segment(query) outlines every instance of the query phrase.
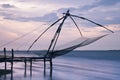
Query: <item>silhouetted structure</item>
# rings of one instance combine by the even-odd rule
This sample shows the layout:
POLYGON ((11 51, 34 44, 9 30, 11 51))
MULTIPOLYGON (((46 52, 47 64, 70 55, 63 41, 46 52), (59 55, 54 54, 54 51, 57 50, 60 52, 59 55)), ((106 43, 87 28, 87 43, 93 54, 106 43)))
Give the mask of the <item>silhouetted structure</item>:
MULTIPOLYGON (((48 49, 44 55, 37 57, 18 57, 14 56, 14 50, 12 49, 11 53, 13 54, 9 57, 6 56, 6 50, 4 47, 4 57, 0 57, 0 62, 5 62, 5 71, 7 68, 7 62, 10 62, 11 64, 11 70, 13 71, 13 62, 24 62, 25 64, 25 77, 26 75, 26 67, 28 60, 30 63, 30 76, 32 76, 32 61, 35 60, 42 60, 44 63, 44 75, 46 75, 46 62, 48 61, 50 64, 50 77, 52 77, 52 68, 53 66, 52 59, 58 56, 64 55, 65 54, 79 47, 81 47, 89 44, 107 35, 97 36, 99 37, 87 38, 83 37, 83 35, 74 19, 72 18, 74 17, 82 19, 90 22, 106 29, 113 33, 114 33, 113 31, 107 28, 100 24, 96 23, 95 22, 83 17, 78 17, 80 16, 73 15, 69 13, 69 9, 65 14, 64 12, 64 16, 59 19, 52 24, 45 30, 41 33, 37 39, 31 44, 27 51, 28 53, 29 51, 34 44, 40 37, 48 31, 48 29, 49 29, 53 26, 60 21, 61 21, 61 22, 56 31, 52 39, 48 48, 48 49), (77 41, 76 42, 76 43, 69 46, 63 48, 59 50, 55 50, 56 44, 60 35, 61 30, 63 25, 65 21, 69 16, 70 18, 73 22, 77 28, 80 34, 81 37, 82 38, 77 41)), ((11 80, 12 80, 13 73, 12 71, 11 74, 11 80)))

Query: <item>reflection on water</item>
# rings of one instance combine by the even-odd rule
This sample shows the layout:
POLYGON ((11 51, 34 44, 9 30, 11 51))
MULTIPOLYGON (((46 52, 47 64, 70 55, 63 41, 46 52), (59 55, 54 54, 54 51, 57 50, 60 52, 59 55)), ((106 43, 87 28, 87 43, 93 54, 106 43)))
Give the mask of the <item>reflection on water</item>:
MULTIPOLYGON (((120 67, 119 60, 115 60, 95 59, 75 57, 68 57, 64 56, 66 57, 60 57, 53 59, 53 74, 51 79, 50 76, 50 70, 49 63, 47 63, 46 75, 45 73, 44 75, 44 67, 43 62, 33 62, 32 72, 30 72, 30 63, 28 62, 26 66, 26 68, 24 68, 25 66, 25 64, 21 62, 14 62, 14 66, 13 75, 9 74, 5 75, 2 75, 0 78, 0 80, 116 80, 120 79, 120 67), (10 77, 12 76, 13 78, 10 77)), ((0 63, 0 69, 4 69, 4 64, 2 63, 0 63)), ((8 65, 7 69, 10 69, 10 63, 6 64, 8 65)))

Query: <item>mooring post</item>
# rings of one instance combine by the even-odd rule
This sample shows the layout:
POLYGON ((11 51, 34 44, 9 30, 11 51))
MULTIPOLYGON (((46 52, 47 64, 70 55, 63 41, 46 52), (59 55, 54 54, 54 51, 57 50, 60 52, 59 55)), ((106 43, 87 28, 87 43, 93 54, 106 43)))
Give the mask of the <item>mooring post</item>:
POLYGON ((14 54, 14 50, 12 48, 12 52, 11 61, 11 70, 13 70, 13 66, 14 54))
POLYGON ((7 64, 6 57, 7 59, 6 54, 6 48, 4 48, 4 54, 5 66, 5 72, 7 68, 7 64))
POLYGON ((53 70, 52 58, 50 58, 50 78, 52 78, 52 68, 53 70))
POLYGON ((27 63, 26 58, 24 60, 25 66, 24 70, 25 68, 24 72, 24 76, 25 78, 27 74, 26 73, 27 63))
POLYGON ((30 59, 30 76, 32 76, 32 59, 30 59))
POLYGON ((14 55, 14 50, 12 48, 11 52, 12 51, 11 63, 11 80, 13 80, 13 67, 14 55))
POLYGON ((44 76, 46 76, 46 58, 44 58, 44 76))
MULTIPOLYGON (((7 61, 6 57, 7 59, 6 54, 6 48, 4 48, 4 55, 5 67, 5 73, 7 69, 7 61)), ((4 76, 4 80, 6 80, 6 73, 4 76)))

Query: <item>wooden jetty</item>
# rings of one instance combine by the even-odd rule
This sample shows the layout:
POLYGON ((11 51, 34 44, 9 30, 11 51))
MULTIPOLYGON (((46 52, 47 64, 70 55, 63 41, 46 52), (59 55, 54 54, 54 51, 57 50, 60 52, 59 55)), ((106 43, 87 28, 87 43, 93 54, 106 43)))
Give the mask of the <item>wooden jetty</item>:
MULTIPOLYGON (((18 57, 14 56, 14 51, 12 48, 11 52, 11 56, 7 56, 7 52, 5 47, 4 50, 4 55, 0 56, 0 63, 4 63, 3 62, 5 63, 4 67, 4 71, 7 71, 7 62, 10 62, 11 64, 11 70, 10 68, 11 74, 11 78, 13 76, 13 73, 12 73, 14 69, 13 66, 14 66, 14 62, 24 62, 25 66, 24 65, 25 75, 26 77, 26 72, 27 62, 31 63, 30 64, 30 76, 32 76, 32 67, 33 61, 40 61, 44 62, 44 76, 46 76, 46 62, 49 62, 50 64, 50 77, 52 77, 52 60, 51 60, 47 57, 48 58, 41 56, 43 57, 37 56, 39 57, 18 57)), ((12 80, 13 79, 11 79, 11 80, 12 80)))

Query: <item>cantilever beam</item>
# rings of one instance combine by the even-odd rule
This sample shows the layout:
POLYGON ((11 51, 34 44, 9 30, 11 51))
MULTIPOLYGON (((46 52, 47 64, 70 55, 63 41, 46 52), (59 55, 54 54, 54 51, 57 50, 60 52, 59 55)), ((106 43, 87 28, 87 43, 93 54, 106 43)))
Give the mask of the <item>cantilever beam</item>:
POLYGON ((29 47, 27 51, 28 53, 29 51, 32 47, 38 40, 46 31, 47 33, 47 29, 48 30, 58 22, 64 18, 64 15, 63 17, 59 19, 52 24, 39 35, 33 42, 29 47))
POLYGON ((83 37, 82 33, 80 29, 75 21, 72 17, 71 15, 69 16, 77 28, 81 36, 82 37, 83 37))
POLYGON ((102 27, 111 32, 114 33, 113 31, 109 29, 104 26, 93 21, 86 18, 74 15, 70 15, 74 17, 75 17, 88 21, 101 27, 102 27))
POLYGON ((69 9, 65 14, 64 12, 65 15, 56 21, 52 24, 40 34, 37 38, 37 39, 34 40, 34 41, 29 47, 27 51, 28 53, 29 51, 32 47, 45 32, 46 32, 53 26, 57 23, 62 20, 62 21, 57 30, 55 34, 54 35, 53 39, 52 39, 50 44, 46 55, 51 51, 49 50, 54 51, 54 49, 56 45, 58 38, 60 34, 60 32, 64 22, 67 18, 68 17, 70 17, 73 22, 77 28, 82 38, 82 36, 83 36, 77 24, 73 18, 74 17, 76 17, 90 22, 101 27, 102 27, 111 32, 114 33, 113 31, 107 28, 102 25, 95 22, 86 18, 75 15, 70 14, 69 11, 69 9))
POLYGON ((58 27, 52 39, 46 54, 45 57, 49 56, 48 55, 50 56, 48 57, 52 58, 52 54, 51 54, 49 55, 50 54, 48 53, 53 52, 56 45, 58 39, 63 25, 65 21, 70 14, 69 15, 69 10, 68 10, 65 15, 62 21, 58 27))

